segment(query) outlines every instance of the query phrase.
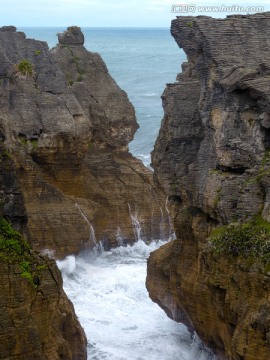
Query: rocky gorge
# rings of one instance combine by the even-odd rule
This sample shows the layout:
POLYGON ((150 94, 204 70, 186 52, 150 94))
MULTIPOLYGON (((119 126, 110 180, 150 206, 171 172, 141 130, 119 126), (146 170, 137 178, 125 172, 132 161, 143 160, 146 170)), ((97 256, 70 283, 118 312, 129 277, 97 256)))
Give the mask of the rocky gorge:
POLYGON ((132 244, 138 237, 136 222, 140 221, 140 237, 149 240, 167 236, 171 230, 166 210, 164 193, 154 185, 151 171, 128 152, 128 145, 138 127, 134 109, 125 92, 120 89, 109 73, 99 54, 88 52, 84 47, 84 36, 79 27, 69 27, 65 33, 58 34, 59 42, 56 48, 50 50, 45 42, 29 39, 13 26, 0 27, 0 165, 1 169, 0 180, 1 221, 0 238, 1 288, 0 305, 1 309, 0 330, 1 346, 0 359, 86 359, 86 340, 84 332, 77 319, 72 305, 63 290, 61 275, 55 263, 47 254, 57 259, 92 248, 101 242, 105 249, 124 244, 132 244))
POLYGON ((177 238, 152 253, 148 261, 147 287, 152 300, 159 304, 172 319, 185 323, 191 331, 195 330, 205 344, 212 348, 219 359, 248 360, 267 360, 270 356, 270 321, 269 224, 270 220, 269 207, 269 145, 269 85, 270 63, 269 41, 270 29, 270 12, 252 15, 232 15, 223 20, 204 16, 181 16, 172 21, 171 32, 178 45, 185 51, 189 62, 182 64, 182 72, 178 75, 176 83, 168 84, 162 96, 164 116, 152 156, 155 181, 164 188, 168 198, 168 206, 177 238))
POLYGON ((270 353, 270 318, 269 314, 270 260, 269 166, 270 162, 269 82, 270 66, 269 48, 270 12, 252 15, 234 15, 221 20, 208 17, 179 17, 172 22, 171 32, 177 43, 186 53, 189 62, 184 63, 175 83, 167 85, 163 97, 164 117, 152 156, 154 174, 128 152, 128 146, 138 126, 132 104, 110 75, 101 57, 84 49, 84 36, 79 27, 72 26, 58 36, 59 44, 50 50, 45 42, 29 39, 13 26, 0 28, 0 196, 1 210, 0 233, 1 290, 0 301, 0 359, 86 359, 86 338, 71 304, 63 290, 61 275, 53 259, 46 256, 51 253, 57 260, 93 247, 101 242, 106 250, 121 244, 131 244, 139 238, 137 226, 139 221, 141 239, 148 240, 168 237, 170 230, 168 211, 177 237, 151 254, 149 259, 146 285, 152 300, 160 305, 171 319, 185 323, 193 334, 195 330, 205 344, 213 350, 218 359, 241 360, 268 360, 270 353))
MULTIPOLYGON (((134 241, 134 230, 130 215, 137 215, 141 220, 143 237, 150 239, 159 237, 160 222, 164 208, 164 194, 154 189, 151 171, 147 169, 126 150, 138 126, 134 110, 125 93, 118 86, 109 74, 105 64, 98 54, 88 52, 83 46, 83 35, 79 28, 72 27, 59 37, 59 45, 50 51, 46 43, 25 38, 24 34, 16 31, 12 28, 2 30, 0 34, 1 50, 3 61, 1 72, 2 79, 1 94, 1 132, 5 147, 11 153, 17 173, 27 214, 27 222, 25 232, 34 250, 50 249, 54 251, 57 258, 72 254, 77 254, 83 249, 103 240, 105 247, 117 246, 117 239, 121 237, 123 243, 134 241), (31 69, 29 75, 19 68, 23 58, 31 69)), ((164 219, 164 232, 169 221, 164 219)))

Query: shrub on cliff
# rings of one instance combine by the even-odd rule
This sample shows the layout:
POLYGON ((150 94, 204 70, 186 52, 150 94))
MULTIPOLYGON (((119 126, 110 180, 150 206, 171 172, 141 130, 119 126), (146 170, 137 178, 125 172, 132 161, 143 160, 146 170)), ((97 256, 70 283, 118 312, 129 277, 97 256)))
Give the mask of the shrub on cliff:
POLYGON ((15 67, 18 73, 25 76, 29 76, 30 77, 34 75, 33 65, 32 64, 29 60, 25 59, 22 60, 22 61, 15 65, 15 67))
POLYGON ((18 264, 21 270, 21 276, 28 279, 28 280, 32 285, 36 286, 40 284, 40 272, 46 268, 46 264, 40 262, 35 255, 31 252, 29 244, 26 241, 21 234, 14 230, 11 225, 4 218, 0 218, 0 259, 11 264, 18 264))
POLYGON ((214 230, 210 238, 210 247, 216 254, 224 254, 236 257, 238 256, 248 258, 259 258, 268 262, 270 261, 270 223, 262 219, 260 216, 248 222, 240 224, 231 224, 214 230))
POLYGON ((29 251, 29 246, 25 240, 23 239, 22 235, 15 231, 12 227, 5 219, 1 218, 0 219, 0 257, 4 257, 14 261, 23 256, 26 251, 29 251))

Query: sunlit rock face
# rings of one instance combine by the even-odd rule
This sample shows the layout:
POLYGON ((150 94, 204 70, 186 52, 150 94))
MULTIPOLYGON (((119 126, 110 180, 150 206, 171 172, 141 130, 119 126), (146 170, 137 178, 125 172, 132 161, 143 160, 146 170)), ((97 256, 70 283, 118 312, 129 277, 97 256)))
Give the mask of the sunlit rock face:
POLYGON ((260 259, 252 260, 238 256, 232 258, 222 254, 217 256, 208 246, 209 235, 217 226, 247 221, 257 215, 269 221, 269 186, 270 180, 269 173, 269 105, 270 53, 268 43, 270 32, 270 12, 247 16, 231 16, 226 19, 215 19, 208 17, 179 17, 172 22, 171 32, 177 43, 187 54, 188 62, 183 65, 183 72, 178 75, 176 83, 167 85, 163 97, 164 117, 152 157, 156 182, 162 184, 169 199, 168 204, 177 239, 153 253, 148 262, 147 285, 151 298, 161 306, 169 316, 188 325, 191 330, 195 330, 207 345, 213 349, 220 358, 239 360, 270 359, 269 324, 269 274, 267 264, 260 259))

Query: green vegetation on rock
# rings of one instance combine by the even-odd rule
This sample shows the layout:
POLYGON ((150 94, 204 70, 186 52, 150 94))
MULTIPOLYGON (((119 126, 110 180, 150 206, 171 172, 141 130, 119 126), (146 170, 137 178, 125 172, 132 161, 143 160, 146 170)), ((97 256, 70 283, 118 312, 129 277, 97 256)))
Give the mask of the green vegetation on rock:
POLYGON ((31 144, 33 149, 36 149, 38 146, 38 140, 36 139, 32 139, 30 140, 30 144, 31 144))
POLYGON ((26 241, 21 234, 14 230, 9 222, 7 222, 4 218, 0 218, 0 259, 1 259, 11 264, 18 264, 21 270, 21 276, 27 279, 32 285, 36 286, 40 284, 40 272, 46 268, 46 264, 39 264, 37 256, 32 255, 29 244, 26 241))
POLYGON ((70 73, 66 73, 65 77, 66 75, 66 80, 69 87, 71 87, 74 83, 73 78, 72 80, 72 75, 70 73))
POLYGON ((270 154, 270 150, 268 147, 265 152, 263 157, 260 163, 260 166, 257 173, 256 172, 256 176, 249 176, 245 181, 244 186, 254 183, 260 183, 261 180, 265 177, 270 175, 270 154))
POLYGON ((94 145, 95 144, 91 141, 90 143, 89 141, 88 148, 89 150, 93 149, 94 145))
POLYGON ((11 152, 10 154, 9 150, 4 149, 3 151, 1 148, 0 155, 0 160, 2 161, 6 161, 11 159, 11 152))
MULTIPOLYGON (((83 79, 83 75, 85 74, 85 70, 81 68, 79 62, 80 62, 80 58, 78 56, 74 56, 72 49, 67 45, 61 45, 62 48, 67 48, 71 55, 71 63, 75 64, 78 74, 76 81, 81 82, 83 79)), ((74 84, 74 79, 73 81, 72 76, 70 73, 66 73, 66 77, 67 83, 70 87, 74 84)), ((76 28, 75 26, 74 28, 76 28)), ((70 29, 69 27, 68 29, 70 29)))
POLYGON ((32 150, 35 150, 38 146, 38 139, 34 139, 20 138, 20 142, 25 146, 31 145, 32 150))
POLYGON ((33 67, 32 63, 28 60, 26 59, 24 59, 16 65, 16 68, 19 73, 23 75, 31 77, 34 74, 33 67))
POLYGON ((77 31, 78 29, 78 27, 76 26, 71 26, 67 27, 67 28, 66 32, 68 33, 72 33, 71 34, 77 31))
POLYGON ((0 217, 0 257, 5 258, 12 261, 15 261, 23 257, 25 252, 28 252, 30 248, 27 242, 23 239, 22 235, 15 231, 9 223, 4 219, 0 217))
POLYGON ((270 261, 270 223, 266 221, 259 216, 245 223, 233 224, 218 228, 213 231, 210 237, 210 247, 216 254, 224 254, 235 257, 259 259, 268 262, 270 261))

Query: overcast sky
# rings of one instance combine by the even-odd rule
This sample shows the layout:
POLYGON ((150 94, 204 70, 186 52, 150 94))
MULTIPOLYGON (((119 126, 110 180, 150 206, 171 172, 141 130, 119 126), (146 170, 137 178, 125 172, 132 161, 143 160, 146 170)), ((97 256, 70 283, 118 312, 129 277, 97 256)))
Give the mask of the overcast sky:
MULTIPOLYGON (((226 16, 229 12, 214 13, 206 12, 202 12, 198 13, 198 6, 205 5, 221 6, 223 4, 227 6, 234 5, 246 7, 249 6, 257 6, 264 7, 264 11, 270 11, 270 4, 269 0, 237 0, 230 2, 219 0, 213 1, 193 0, 98 0, 0 0, 0 25, 14 25, 19 27, 44 26, 48 27, 53 26, 57 27, 61 26, 76 25, 86 27, 169 27, 172 19, 181 14, 171 12, 172 5, 175 4, 175 10, 180 11, 179 4, 189 4, 196 5, 197 10, 194 14, 222 17, 226 16)), ((187 15, 194 15, 190 11, 187 15)))

